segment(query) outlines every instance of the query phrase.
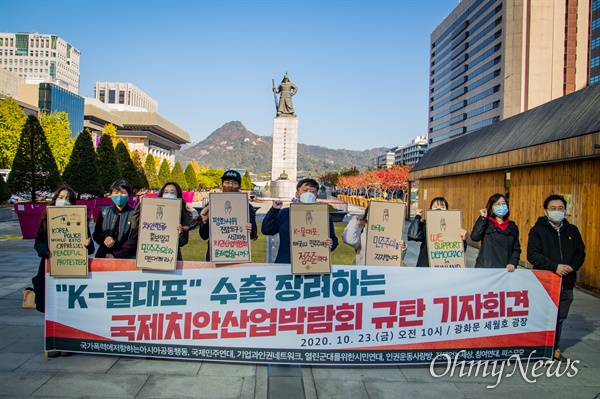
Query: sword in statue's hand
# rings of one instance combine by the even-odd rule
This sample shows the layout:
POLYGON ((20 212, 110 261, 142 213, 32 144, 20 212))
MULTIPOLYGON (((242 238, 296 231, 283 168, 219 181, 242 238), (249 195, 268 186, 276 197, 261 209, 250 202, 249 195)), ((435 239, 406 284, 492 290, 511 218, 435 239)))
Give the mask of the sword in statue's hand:
POLYGON ((278 109, 278 105, 276 91, 274 80, 273 78, 272 81, 272 82, 274 97, 276 112, 278 109))

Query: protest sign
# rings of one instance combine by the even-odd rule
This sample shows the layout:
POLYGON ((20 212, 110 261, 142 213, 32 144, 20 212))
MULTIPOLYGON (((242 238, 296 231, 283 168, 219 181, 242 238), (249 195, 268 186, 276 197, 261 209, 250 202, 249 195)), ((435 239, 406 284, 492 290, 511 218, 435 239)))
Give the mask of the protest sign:
POLYGON ((426 217, 427 247, 430 267, 445 268, 463 268, 466 266, 463 240, 460 235, 460 231, 462 228, 461 210, 426 210, 426 217))
POLYGON ((229 192, 227 193, 210 193, 209 197, 210 261, 217 263, 246 263, 251 262, 250 241, 250 232, 245 228, 249 221, 249 209, 247 192, 229 192))
POLYGON ((181 212, 181 199, 171 199, 159 197, 142 197, 139 226, 139 234, 136 261, 136 267, 144 269, 167 270, 175 270, 179 245, 179 233, 176 227, 180 224, 181 212))
POLYGON ((310 274, 331 273, 331 267, 330 248, 326 245, 325 240, 330 237, 329 226, 329 218, 328 205, 324 203, 318 203, 308 204, 296 203, 290 205, 290 223, 291 265, 293 274, 310 274))
POLYGON ((88 238, 87 210, 86 206, 49 206, 46 208, 47 214, 48 245, 50 254, 50 274, 54 277, 86 277, 88 274, 88 253, 85 242, 88 238))
POLYGON ((406 207, 406 203, 401 203, 381 201, 370 201, 369 206, 369 211, 367 217, 367 232, 366 255, 365 260, 367 265, 390 266, 400 266, 402 262, 402 249, 400 245, 403 236, 406 207))
POLYGON ((59 279, 46 275, 46 311, 45 326, 46 350, 139 357, 147 357, 256 364, 349 365, 379 366, 383 365, 430 364, 436 356, 446 354, 470 360, 505 360, 516 354, 535 359, 552 357, 561 278, 553 272, 535 270, 522 273, 507 273, 502 269, 464 269, 461 273, 448 269, 332 265, 332 274, 292 275, 288 265, 243 265, 215 267, 213 262, 179 262, 175 273, 136 269, 134 260, 90 259, 90 276, 86 279, 59 279))

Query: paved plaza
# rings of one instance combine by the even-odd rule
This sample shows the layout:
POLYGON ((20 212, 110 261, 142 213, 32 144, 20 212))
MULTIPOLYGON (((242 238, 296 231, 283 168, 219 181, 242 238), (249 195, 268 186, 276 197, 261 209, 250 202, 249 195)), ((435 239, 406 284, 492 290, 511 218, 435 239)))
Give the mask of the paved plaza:
MULTIPOLYGON (((121 357, 117 356, 78 354, 68 357, 45 358, 43 353, 44 315, 36 311, 21 309, 21 289, 31 285, 31 279, 37 272, 39 261, 31 240, 21 240, 18 223, 13 220, 0 223, 0 396, 14 398, 242 398, 324 399, 329 398, 375 399, 394 398, 506 398, 516 397, 539 398, 600 398, 600 298, 577 289, 569 317, 563 327, 563 352, 566 357, 580 362, 572 366, 578 371, 571 378, 565 374, 560 377, 543 375, 531 383, 517 371, 511 377, 507 371, 494 389, 485 388, 497 383, 497 376, 459 376, 457 371, 452 377, 449 373, 438 378, 432 377, 429 367, 418 366, 348 367, 272 366, 121 357)), ((418 243, 410 242, 406 262, 413 265, 418 255, 418 243)), ((467 251, 468 265, 473 265, 477 250, 471 247, 467 251)), ((350 214, 362 214, 362 208, 350 206, 350 214)), ((259 220, 269 208, 266 204, 259 211, 259 220)), ((436 374, 443 375, 446 367, 437 367, 436 374)), ((556 370, 556 363, 549 368, 544 365, 544 370, 556 370)), ((527 379, 534 379, 529 372, 527 379)))

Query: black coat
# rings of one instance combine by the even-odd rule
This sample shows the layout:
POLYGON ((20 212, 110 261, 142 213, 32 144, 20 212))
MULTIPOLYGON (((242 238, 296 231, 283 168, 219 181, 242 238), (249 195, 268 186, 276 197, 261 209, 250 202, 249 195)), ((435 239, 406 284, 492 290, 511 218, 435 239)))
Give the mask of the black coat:
POLYGON ((559 231, 554 228, 545 216, 539 218, 534 226, 530 229, 527 250, 527 259, 532 264, 534 269, 548 270, 555 273, 559 264, 565 264, 571 266, 574 270, 562 278, 562 285, 566 288, 572 288, 576 280, 576 274, 583 264, 585 259, 585 246, 578 228, 564 219, 559 231))
POLYGON ((427 246, 426 237, 426 228, 425 223, 421 221, 421 215, 416 215, 410 225, 407 234, 407 239, 410 241, 414 241, 421 242, 418 259, 416 265, 418 267, 430 267, 429 262, 427 246))
POLYGON ((509 221, 508 227, 504 230, 496 226, 492 221, 485 217, 480 216, 476 221, 471 234, 471 239, 476 242, 481 241, 480 251, 476 261, 475 268, 505 268, 509 264, 517 266, 519 262, 521 251, 518 227, 513 221, 509 221))

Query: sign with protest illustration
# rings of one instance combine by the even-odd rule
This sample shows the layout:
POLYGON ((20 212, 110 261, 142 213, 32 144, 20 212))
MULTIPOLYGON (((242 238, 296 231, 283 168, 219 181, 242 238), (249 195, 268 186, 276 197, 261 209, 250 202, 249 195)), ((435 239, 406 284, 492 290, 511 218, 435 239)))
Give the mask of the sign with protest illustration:
POLYGON ((229 192, 227 193, 210 193, 209 197, 210 261, 217 263, 251 263, 250 240, 250 232, 245 228, 249 221, 249 209, 247 193, 241 192, 229 192))
POLYGON ((88 238, 87 209, 86 206, 49 206, 46 208, 47 218, 48 244, 50 255, 50 275, 54 277, 87 277, 88 273, 88 254, 85 243, 88 238))
POLYGON ((466 265, 463 241, 460 234, 462 227, 462 218, 460 210, 426 210, 426 217, 427 247, 430 267, 445 268, 464 268, 466 265))
POLYGON ((330 249, 324 241, 330 237, 328 204, 322 203, 317 203, 309 204, 295 203, 290 205, 290 245, 292 274, 316 274, 331 273, 331 264, 330 249))
POLYGON ((176 266, 179 247, 179 233, 176 227, 180 224, 181 210, 181 199, 170 199, 159 197, 152 198, 148 197, 142 197, 139 226, 139 234, 136 261, 136 267, 143 269, 166 270, 175 270, 176 266))
POLYGON ((406 203, 401 203, 382 201, 370 201, 366 229, 367 227, 366 258, 365 256, 366 265, 389 266, 400 266, 402 262, 402 249, 400 243, 403 236, 406 207, 406 203))

